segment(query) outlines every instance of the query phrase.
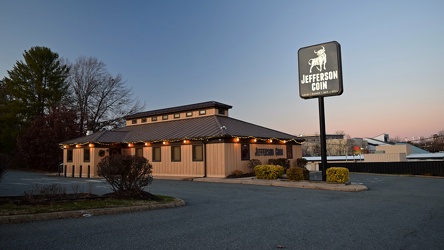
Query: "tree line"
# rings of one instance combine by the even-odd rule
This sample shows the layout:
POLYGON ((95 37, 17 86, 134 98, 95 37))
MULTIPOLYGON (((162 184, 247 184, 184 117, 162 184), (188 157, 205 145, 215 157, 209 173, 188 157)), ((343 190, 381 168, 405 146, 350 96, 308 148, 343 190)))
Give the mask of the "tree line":
POLYGON ((45 47, 36 46, 24 51, 22 60, 16 62, 12 69, 7 71, 7 76, 0 80, 0 155, 8 158, 13 166, 50 171, 56 170, 58 164, 62 159, 62 151, 57 143, 84 135, 88 131, 97 131, 116 128, 123 125, 123 117, 142 110, 143 105, 132 97, 133 93, 125 84, 121 74, 113 75, 108 72, 105 63, 93 57, 79 57, 72 63, 45 47))

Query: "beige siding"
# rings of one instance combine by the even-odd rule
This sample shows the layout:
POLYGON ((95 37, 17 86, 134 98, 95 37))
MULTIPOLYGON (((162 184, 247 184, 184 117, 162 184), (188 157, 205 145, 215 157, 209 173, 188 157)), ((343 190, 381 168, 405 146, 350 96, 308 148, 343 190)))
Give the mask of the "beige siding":
POLYGON ((376 146, 376 151, 383 151, 387 154, 400 153, 406 153, 407 155, 412 153, 412 150, 411 145, 406 144, 403 144, 399 145, 390 145, 380 146, 376 146))
POLYGON ((153 176, 197 176, 202 177, 204 174, 204 161, 196 162, 192 162, 192 145, 181 145, 181 162, 175 162, 171 161, 171 148, 168 144, 168 146, 161 146, 161 162, 152 162, 152 147, 147 148, 143 151, 147 153, 146 159, 149 159, 153 166, 153 176))
MULTIPOLYGON (((204 156, 207 160, 192 162, 192 144, 181 144, 181 162, 171 162, 171 145, 161 145, 161 162, 153 162, 152 157, 153 145, 143 146, 143 156, 149 160, 153 167, 153 176, 188 176, 200 177, 205 175, 205 162, 206 164, 206 173, 208 177, 225 177, 233 173, 234 170, 240 170, 246 173, 249 171, 248 166, 249 160, 241 161, 241 143, 213 143, 208 144, 204 144, 204 156)), ((82 166, 82 177, 87 177, 88 173, 88 164, 90 167, 90 177, 98 177, 97 165, 102 158, 109 155, 110 149, 97 147, 90 147, 90 162, 84 162, 83 153, 84 148, 71 148, 73 151, 73 162, 66 162, 67 158, 67 149, 64 150, 64 166, 68 166, 66 176, 71 178, 73 165, 74 167, 74 177, 80 177, 80 166, 82 166), (104 150, 106 154, 102 157, 99 156, 99 150, 104 150)), ((250 148, 250 159, 259 159, 264 164, 268 163, 268 159, 286 158, 287 154, 286 150, 287 146, 284 144, 275 145, 263 144, 249 144, 250 148), (283 149, 283 155, 265 156, 255 156, 256 148, 265 149, 283 149)), ((300 145, 292 145, 293 155, 293 159, 290 159, 291 166, 296 166, 296 159, 302 157, 302 150, 300 145)), ((122 154, 135 155, 135 147, 121 149, 122 154)))
POLYGON ((292 145, 293 157, 293 158, 288 160, 290 160, 290 166, 292 167, 296 167, 297 165, 297 160, 298 158, 302 158, 302 146, 300 145, 292 145))
POLYGON ((367 162, 395 162, 406 161, 406 154, 404 153, 387 153, 383 154, 364 154, 364 161, 367 162))
POLYGON ((220 143, 216 144, 206 144, 206 152, 205 154, 207 158, 206 160, 207 168, 207 177, 224 177, 226 176, 225 171, 225 158, 224 156, 225 152, 225 148, 224 144, 220 143))
POLYGON ((234 170, 240 170, 244 172, 244 173, 248 173, 249 172, 248 165, 249 161, 241 161, 241 145, 243 144, 237 143, 229 143, 225 144, 225 176, 232 174, 234 170))

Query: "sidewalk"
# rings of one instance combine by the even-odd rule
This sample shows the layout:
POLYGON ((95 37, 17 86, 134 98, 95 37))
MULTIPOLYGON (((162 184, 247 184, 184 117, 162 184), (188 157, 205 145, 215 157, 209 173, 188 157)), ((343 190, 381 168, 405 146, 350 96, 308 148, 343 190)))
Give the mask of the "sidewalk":
POLYGON ((358 183, 344 184, 328 183, 321 181, 290 181, 286 179, 278 179, 272 180, 258 179, 254 177, 238 178, 220 178, 203 177, 199 178, 195 178, 191 179, 192 181, 203 182, 227 183, 231 183, 253 185, 277 186, 281 187, 304 188, 324 190, 342 191, 349 192, 358 192, 368 190, 368 187, 362 184, 358 183))

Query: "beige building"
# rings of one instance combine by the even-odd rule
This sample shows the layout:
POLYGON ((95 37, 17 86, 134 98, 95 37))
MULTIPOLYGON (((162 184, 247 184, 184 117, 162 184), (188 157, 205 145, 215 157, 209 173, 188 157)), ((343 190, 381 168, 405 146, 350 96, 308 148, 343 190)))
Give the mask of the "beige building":
POLYGON ((138 113, 125 117, 126 123, 125 127, 109 131, 102 131, 60 143, 64 150, 63 170, 65 175, 71 177, 93 177, 98 175, 96 165, 106 156, 117 154, 138 155, 147 158, 153 166, 153 176, 224 177, 232 174, 234 170, 249 171, 248 164, 250 159, 259 159, 263 163, 267 163, 268 159, 287 158, 292 166, 296 166, 296 159, 302 157, 301 143, 303 139, 281 132, 239 120, 229 117, 229 110, 233 107, 216 101, 206 102, 138 113))

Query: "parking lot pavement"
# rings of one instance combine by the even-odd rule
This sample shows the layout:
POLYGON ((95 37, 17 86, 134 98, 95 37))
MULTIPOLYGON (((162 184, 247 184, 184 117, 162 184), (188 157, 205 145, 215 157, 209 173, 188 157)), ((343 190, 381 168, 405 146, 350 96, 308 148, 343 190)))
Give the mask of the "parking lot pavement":
MULTIPOLYGON (((274 249, 278 248, 295 249, 444 249, 444 213, 443 178, 436 178, 409 176, 397 176, 351 173, 352 182, 361 182, 370 188, 366 192, 343 192, 270 186, 199 182, 178 180, 155 180, 149 189, 151 193, 173 196, 184 200, 188 205, 176 208, 76 218, 1 225, 0 230, 0 249, 148 249, 274 249)), ((44 182, 48 181, 47 176, 32 176, 21 173, 16 181, 3 180, 9 184, 22 182, 25 177, 27 181, 44 182)), ((48 177, 55 181, 78 181, 89 183, 84 179, 48 177)), ((5 192, 5 183, 1 182, 0 191, 5 192)))
POLYGON ((29 192, 39 186, 50 185, 55 184, 59 185, 69 193, 74 191, 79 192, 90 192, 97 194, 103 194, 111 192, 104 179, 98 178, 84 179, 86 178, 68 178, 60 176, 56 174, 50 174, 20 171, 9 170, 5 175, 0 183, 0 196, 14 196, 21 195, 25 192, 29 192))

